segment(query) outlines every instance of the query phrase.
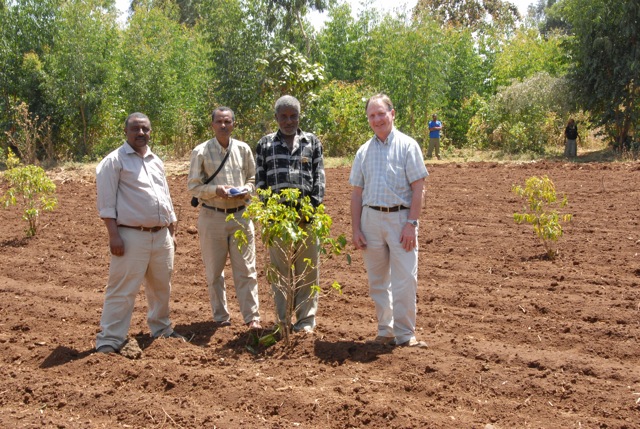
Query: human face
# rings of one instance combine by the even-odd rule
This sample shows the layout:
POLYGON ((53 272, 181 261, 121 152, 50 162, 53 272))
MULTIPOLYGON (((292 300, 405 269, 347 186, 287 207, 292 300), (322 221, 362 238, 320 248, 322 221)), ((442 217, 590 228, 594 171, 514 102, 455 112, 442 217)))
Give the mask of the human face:
POLYGON ((299 123, 299 112, 295 108, 291 107, 282 107, 275 115, 276 120, 282 134, 286 136, 294 136, 297 132, 298 127, 299 123))
POLYGON ((132 148, 138 153, 143 155, 146 153, 147 145, 150 139, 151 129, 150 121, 146 118, 131 118, 125 128, 125 133, 127 141, 132 148))
POLYGON ((234 128, 233 114, 229 111, 216 111, 211 125, 214 132, 215 136, 219 143, 224 144, 228 144, 232 132, 234 128))
POLYGON ((380 140, 385 141, 392 130, 395 116, 395 110, 393 109, 389 110, 387 105, 381 100, 375 100, 370 102, 366 112, 369 124, 376 135, 380 140))

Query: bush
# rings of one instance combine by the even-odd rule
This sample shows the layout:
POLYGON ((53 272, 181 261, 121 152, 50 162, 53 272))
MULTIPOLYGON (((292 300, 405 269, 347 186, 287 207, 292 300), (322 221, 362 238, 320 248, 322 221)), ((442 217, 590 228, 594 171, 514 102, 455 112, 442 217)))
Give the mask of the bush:
POLYGON ((564 78, 554 78, 545 73, 540 73, 522 82, 515 82, 510 86, 501 88, 495 96, 482 105, 471 121, 471 125, 467 137, 474 147, 481 149, 495 149, 510 153, 533 152, 543 154, 549 145, 555 145, 563 132, 565 123, 564 118, 568 117, 571 110, 569 103, 571 96, 568 90, 568 85, 564 78))
POLYGON ((52 211, 57 205, 57 200, 54 195, 56 188, 55 184, 46 176, 45 172, 42 168, 32 165, 22 166, 11 150, 9 150, 6 164, 9 169, 4 173, 3 177, 9 183, 9 188, 3 197, 1 201, 5 208, 16 205, 23 210, 23 219, 28 222, 28 227, 25 231, 27 238, 36 235, 39 217, 41 211, 52 211))
MULTIPOLYGON (((260 231, 261 240, 267 248, 278 247, 291 267, 294 263, 301 247, 310 235, 319 241, 319 253, 318 264, 320 264, 323 255, 334 254, 341 254, 346 244, 346 239, 343 235, 336 239, 330 238, 330 230, 332 223, 331 217, 324 212, 324 205, 313 207, 308 196, 300 199, 300 191, 296 189, 286 189, 277 194, 269 190, 258 190, 259 199, 255 199, 247 208, 243 214, 243 218, 249 218, 256 222, 260 231)), ((298 275, 283 276, 276 267, 269 263, 265 270, 267 279, 271 284, 275 284, 286 298, 287 308, 285 317, 278 329, 282 332, 286 346, 290 345, 291 323, 296 309, 294 305, 296 292, 307 285, 301 284, 307 269, 311 270, 313 261, 305 259, 306 267, 304 272, 298 275)), ((235 234, 240 246, 246 245, 247 241, 244 229, 239 229, 235 234)), ((321 289, 319 285, 311 285, 312 293, 320 293, 321 289)), ((340 285, 334 281, 331 288, 341 291, 340 285)), ((226 221, 230 221, 235 218, 231 214, 226 221)))
POLYGON ((343 157, 354 156, 360 146, 372 136, 366 117, 366 113, 364 108, 366 100, 373 92, 359 84, 332 81, 321 89, 319 93, 308 105, 304 113, 305 117, 302 128, 318 135, 322 142, 325 156, 332 157, 343 157))
POLYGON ((545 248, 546 254, 549 259, 554 259, 557 254, 557 250, 552 246, 563 234, 563 229, 560 221, 568 222, 573 218, 571 214, 560 215, 553 207, 558 206, 561 208, 566 206, 568 202, 566 196, 558 203, 554 184, 546 175, 541 177, 533 176, 527 179, 524 188, 519 186, 514 185, 512 191, 517 195, 526 199, 528 205, 524 207, 524 213, 513 213, 514 221, 519 224, 526 222, 532 225, 536 236, 540 238, 545 248))

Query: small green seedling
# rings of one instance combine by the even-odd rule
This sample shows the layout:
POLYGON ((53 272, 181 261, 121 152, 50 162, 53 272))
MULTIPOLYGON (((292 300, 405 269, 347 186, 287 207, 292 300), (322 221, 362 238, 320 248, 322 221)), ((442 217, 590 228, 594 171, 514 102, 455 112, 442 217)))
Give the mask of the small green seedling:
POLYGON ((6 164, 8 169, 3 175, 4 180, 8 182, 9 188, 0 201, 5 208, 16 205, 23 211, 23 219, 28 222, 28 227, 25 231, 27 237, 35 236, 38 228, 38 222, 41 211, 53 211, 57 205, 57 200, 55 196, 56 185, 46 175, 45 171, 40 167, 33 165, 29 165, 23 166, 11 150, 8 150, 6 164))
MULTIPOLYGON (((245 211, 242 216, 251 219, 257 223, 262 241, 266 248, 275 248, 282 254, 286 262, 293 269, 285 276, 273 265, 267 262, 266 273, 267 280, 285 296, 287 304, 285 319, 280 321, 279 332, 282 336, 286 345, 290 346, 291 322, 297 308, 294 298, 298 290, 307 287, 311 289, 310 299, 322 292, 321 286, 304 284, 304 280, 308 272, 314 268, 313 263, 310 259, 303 259, 305 268, 302 273, 295 274, 293 267, 308 238, 318 243, 319 252, 318 265, 323 256, 342 254, 346 244, 346 238, 342 235, 336 238, 331 238, 330 233, 332 218, 325 212, 322 204, 317 207, 312 206, 309 196, 301 197, 298 189, 285 189, 275 194, 269 189, 256 191, 260 198, 255 198, 245 211)), ((248 242, 244 229, 239 229, 235 234, 239 247, 246 246, 248 242)), ((266 346, 273 344, 273 337, 267 337, 261 345, 266 346)), ((331 287, 341 293, 341 286, 335 281, 331 287)), ((226 221, 231 221, 235 218, 231 214, 226 221)))
POLYGON ((527 200, 527 206, 524 207, 524 213, 514 213, 513 216, 516 223, 520 224, 526 222, 532 225, 535 233, 541 240, 543 244, 548 258, 553 260, 557 255, 557 250, 554 245, 563 234, 563 230, 561 222, 569 222, 572 218, 572 214, 559 214, 555 207, 562 208, 569 204, 565 195, 558 204, 555 187, 551 179, 549 179, 546 175, 541 177, 533 176, 527 179, 524 188, 516 185, 512 186, 512 191, 517 195, 527 200))

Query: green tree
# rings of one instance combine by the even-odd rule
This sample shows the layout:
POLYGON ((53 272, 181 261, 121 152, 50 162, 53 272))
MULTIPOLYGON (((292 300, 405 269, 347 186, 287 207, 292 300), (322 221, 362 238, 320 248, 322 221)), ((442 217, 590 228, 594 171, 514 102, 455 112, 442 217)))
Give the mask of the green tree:
POLYGON ((446 55, 447 47, 441 31, 438 27, 425 22, 406 23, 404 17, 392 18, 388 15, 371 33, 371 44, 367 53, 365 83, 379 91, 386 92, 392 98, 397 115, 396 124, 412 136, 427 138, 428 134, 428 124, 432 110, 437 110, 445 104, 449 86, 446 77, 446 70, 441 66, 446 55))
POLYGON ((332 79, 352 82, 363 78, 364 64, 365 55, 367 48, 369 20, 366 14, 361 15, 358 20, 353 19, 350 5, 346 3, 329 8, 328 20, 318 37, 318 44, 326 59, 326 68, 328 77, 332 79))
POLYGON ((475 114, 477 107, 477 100, 483 91, 483 82, 485 74, 483 61, 476 48, 473 33, 470 29, 462 27, 450 27, 445 30, 444 39, 446 43, 446 53, 440 60, 446 75, 445 79, 448 85, 442 112, 437 112, 445 125, 445 131, 442 139, 451 142, 457 147, 466 146, 466 135, 468 131, 470 119, 475 114))
POLYGON ((47 96, 57 112, 58 125, 61 129, 61 136, 73 146, 68 148, 77 158, 91 154, 93 142, 100 138, 102 110, 109 107, 104 104, 109 97, 108 89, 115 58, 113 54, 117 51, 118 35, 115 22, 116 12, 112 2, 101 0, 72 0, 62 3, 57 24, 57 36, 49 52, 45 55, 47 96))
POLYGON ((333 81, 322 86, 315 97, 307 104, 303 121, 302 128, 314 130, 322 141, 325 155, 333 157, 353 157, 360 145, 362 145, 371 133, 366 117, 364 100, 373 94, 373 90, 359 82, 352 83, 339 81, 333 81))
POLYGON ((514 28, 516 22, 520 17, 517 7, 512 3, 508 1, 498 0, 418 0, 417 4, 414 10, 414 16, 420 19, 428 17, 437 21, 444 25, 448 25, 468 27, 477 29, 488 24, 514 28))
POLYGON ((178 23, 178 11, 175 5, 157 6, 148 4, 137 7, 124 34, 120 57, 120 91, 123 119, 126 114, 135 111, 142 111, 150 117, 154 130, 154 141, 167 149, 175 149, 179 156, 187 147, 193 147, 195 140, 204 137, 210 107, 207 97, 210 86, 208 71, 208 48, 197 29, 178 23), (192 127, 197 127, 190 137, 193 141, 184 142, 182 132, 192 127))
POLYGON ((273 30, 280 29, 279 38, 295 47, 300 35, 303 41, 304 40, 306 57, 310 57, 311 53, 311 43, 310 26, 304 19, 305 15, 311 10, 322 12, 326 10, 332 2, 331 0, 272 0, 267 2, 266 16, 265 14, 267 28, 273 30))
POLYGON ((573 62, 569 74, 576 94, 583 107, 591 113, 605 129, 609 137, 615 142, 615 146, 621 149, 630 145, 632 130, 639 128, 640 112, 640 5, 639 1, 615 0, 561 0, 551 8, 551 17, 561 17, 569 26, 572 37, 568 45, 572 56, 573 62))
POLYGON ((0 11, 0 127, 2 131, 11 130, 14 126, 14 120, 11 105, 21 102, 27 103, 33 113, 42 117, 52 116, 52 109, 48 103, 43 87, 44 71, 43 56, 50 48, 56 38, 56 18, 60 0, 18 0, 12 1, 2 0, 0 11))
POLYGON ((493 66, 493 75, 498 86, 506 86, 510 84, 512 79, 522 80, 540 72, 545 72, 554 77, 559 77, 566 74, 568 67, 567 51, 561 47, 565 37, 558 33, 551 33, 544 37, 534 28, 521 27, 516 31, 514 36, 508 39, 501 51, 497 53, 495 62, 493 66))

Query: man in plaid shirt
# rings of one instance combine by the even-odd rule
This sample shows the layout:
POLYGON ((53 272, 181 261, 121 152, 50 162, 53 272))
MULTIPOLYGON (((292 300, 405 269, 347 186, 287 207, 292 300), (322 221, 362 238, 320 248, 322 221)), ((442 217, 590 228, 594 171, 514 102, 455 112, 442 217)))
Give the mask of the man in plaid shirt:
MULTIPOLYGON (((294 97, 287 95, 277 100, 275 104, 275 118, 280 129, 276 132, 262 137, 258 143, 256 151, 256 189, 270 189, 275 192, 290 188, 295 188, 301 191, 302 196, 309 196, 314 208, 321 204, 325 193, 325 177, 321 141, 313 134, 299 130, 300 102, 294 97)), ((306 274, 301 280, 297 288, 294 305, 296 321, 293 327, 294 331, 313 332, 318 303, 318 295, 312 292, 312 285, 319 285, 318 258, 318 241, 310 238, 302 244, 302 248, 294 265, 296 277, 307 270, 306 274), (313 267, 308 267, 304 259, 310 259, 313 267)), ((271 262, 276 266, 281 274, 286 277, 290 268, 287 264, 282 253, 276 245, 269 249, 271 262)), ((276 283, 272 285, 279 322, 284 321, 286 312, 286 298, 276 283)))

